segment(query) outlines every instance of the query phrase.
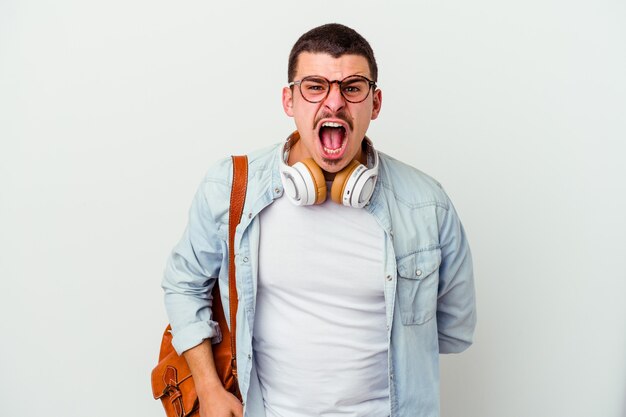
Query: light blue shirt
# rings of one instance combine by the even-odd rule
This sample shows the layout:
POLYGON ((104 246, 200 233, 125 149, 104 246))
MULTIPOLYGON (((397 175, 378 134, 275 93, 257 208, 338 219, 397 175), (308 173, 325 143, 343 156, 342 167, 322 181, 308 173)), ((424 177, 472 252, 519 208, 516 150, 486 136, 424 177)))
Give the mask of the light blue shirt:
MULTIPOLYGON (((470 346, 476 321, 474 287, 471 254, 463 228, 452 204, 440 185, 427 175, 384 154, 379 152, 379 176, 370 202, 364 209, 373 215, 384 231, 384 283, 389 360, 390 417, 439 417, 439 353, 458 353, 470 346)), ((165 304, 173 330, 173 344, 179 354, 208 338, 217 341, 222 337, 219 328, 212 320, 210 290, 218 278, 224 307, 228 310, 228 220, 232 167, 231 158, 218 163, 208 171, 193 200, 185 233, 168 260, 162 286, 165 291, 165 304)), ((240 389, 245 406, 245 417, 264 417, 263 402, 254 364, 252 337, 254 327, 259 245, 259 213, 283 193, 278 167, 278 148, 273 147, 249 154, 249 172, 247 196, 242 217, 235 236, 236 279, 239 301, 237 316, 237 358, 240 389)))

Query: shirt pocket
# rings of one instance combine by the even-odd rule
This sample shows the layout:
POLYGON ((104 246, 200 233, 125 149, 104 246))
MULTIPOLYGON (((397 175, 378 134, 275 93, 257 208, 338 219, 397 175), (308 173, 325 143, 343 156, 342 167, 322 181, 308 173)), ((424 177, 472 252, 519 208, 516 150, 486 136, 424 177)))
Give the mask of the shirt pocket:
POLYGON ((441 249, 433 249, 405 256, 397 260, 398 281, 397 285, 398 299, 403 325, 419 325, 428 321, 436 314, 439 274, 439 268, 441 261, 441 249))

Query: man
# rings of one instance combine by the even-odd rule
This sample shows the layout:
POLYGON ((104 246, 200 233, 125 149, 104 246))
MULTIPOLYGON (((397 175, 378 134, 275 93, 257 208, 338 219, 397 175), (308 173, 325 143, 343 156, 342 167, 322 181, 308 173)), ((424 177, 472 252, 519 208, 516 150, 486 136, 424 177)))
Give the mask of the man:
POLYGON ((278 146, 249 154, 249 181, 244 213, 235 238, 239 302, 237 316, 237 352, 239 383, 244 405, 222 387, 214 369, 210 340, 219 338, 219 330, 211 318, 210 288, 219 281, 223 298, 227 293, 227 238, 231 164, 228 158, 209 170, 194 199, 186 232, 169 259, 163 283, 166 305, 174 333, 173 345, 188 361, 198 390, 201 417, 223 416, 280 417, 307 416, 408 416, 431 417, 439 415, 438 353, 459 353, 470 345, 475 324, 474 289, 470 251, 463 229, 449 199, 436 181, 415 169, 374 150, 372 142, 365 137, 370 121, 378 117, 383 97, 376 85, 377 66, 369 43, 352 29, 330 23, 307 32, 295 44, 289 57, 288 86, 283 89, 282 102, 286 114, 293 117, 298 131, 278 146))

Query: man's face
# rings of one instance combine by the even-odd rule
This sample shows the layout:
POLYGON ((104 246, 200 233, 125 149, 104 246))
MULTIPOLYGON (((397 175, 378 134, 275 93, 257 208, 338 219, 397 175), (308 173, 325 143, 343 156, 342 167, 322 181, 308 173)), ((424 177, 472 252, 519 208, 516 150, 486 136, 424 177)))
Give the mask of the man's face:
MULTIPOLYGON (((284 87, 282 96, 283 106, 286 114, 294 118, 301 139, 295 144, 290 153, 288 163, 291 165, 306 158, 312 158, 327 173, 333 174, 344 168, 354 159, 364 161, 361 151, 361 145, 371 120, 376 119, 380 111, 382 96, 380 90, 371 91, 366 99, 359 103, 348 102, 341 94, 337 83, 332 83, 327 97, 319 103, 308 102, 302 96, 298 86, 284 87)), ((340 80, 352 75, 360 75, 371 79, 367 58, 357 55, 345 55, 335 58, 328 54, 303 52, 299 55, 294 82, 308 76, 321 76, 331 81, 340 80)))

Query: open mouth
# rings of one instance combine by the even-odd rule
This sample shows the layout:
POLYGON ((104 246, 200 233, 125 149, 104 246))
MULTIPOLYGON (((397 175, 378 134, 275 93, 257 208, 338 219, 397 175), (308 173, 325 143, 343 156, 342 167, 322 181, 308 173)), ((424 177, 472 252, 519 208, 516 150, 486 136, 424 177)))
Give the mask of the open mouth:
POLYGON ((344 148, 344 145, 346 141, 346 128, 341 123, 333 122, 323 122, 319 129, 319 137, 322 149, 326 157, 331 158, 335 157, 340 157, 344 148))

